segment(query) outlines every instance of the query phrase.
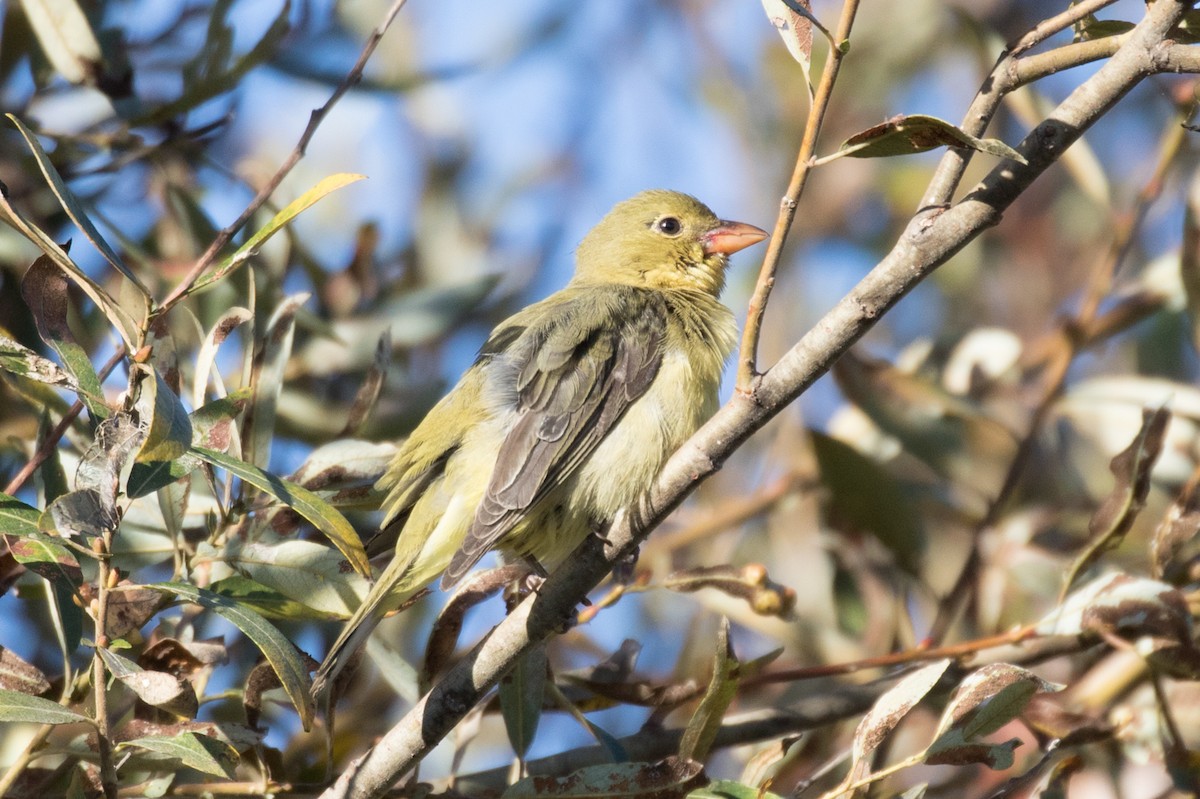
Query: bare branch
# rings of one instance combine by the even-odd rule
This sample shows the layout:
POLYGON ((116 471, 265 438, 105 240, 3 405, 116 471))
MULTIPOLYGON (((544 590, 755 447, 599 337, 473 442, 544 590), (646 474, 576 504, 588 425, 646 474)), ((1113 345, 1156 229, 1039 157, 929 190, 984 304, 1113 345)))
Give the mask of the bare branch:
POLYGON ((569 625, 580 600, 703 480, 717 470, 732 452, 829 369, 832 363, 910 290, 987 228, 997 223, 1006 209, 1085 131, 1146 76, 1173 68, 1172 48, 1163 44, 1190 4, 1174 0, 1158 0, 1111 59, 1067 97, 1018 147, 1028 164, 1005 161, 993 169, 978 186, 952 207, 926 207, 916 214, 891 252, 772 368, 738 392, 671 460, 638 508, 618 515, 604 543, 591 536, 545 584, 540 592, 525 600, 364 756, 355 762, 323 796, 376 797, 414 767, 496 683, 509 667, 533 645, 569 625))

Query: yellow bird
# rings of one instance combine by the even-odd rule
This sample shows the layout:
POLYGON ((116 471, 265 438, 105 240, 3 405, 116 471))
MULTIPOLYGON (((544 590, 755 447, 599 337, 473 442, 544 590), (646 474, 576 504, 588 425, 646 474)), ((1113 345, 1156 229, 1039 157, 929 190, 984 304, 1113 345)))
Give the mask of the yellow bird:
POLYGON ((598 531, 649 487, 668 457, 717 409, 720 377, 738 336, 732 312, 719 302, 729 255, 765 239, 767 232, 747 224, 722 220, 695 198, 676 192, 652 189, 616 205, 585 237, 576 251, 576 273, 566 288, 510 317, 493 331, 473 365, 416 428, 397 453, 377 487, 386 493, 384 535, 398 532, 394 556, 329 651, 314 680, 313 694, 321 694, 382 618, 441 575, 444 589, 456 584, 491 548, 553 569, 592 531, 598 531))

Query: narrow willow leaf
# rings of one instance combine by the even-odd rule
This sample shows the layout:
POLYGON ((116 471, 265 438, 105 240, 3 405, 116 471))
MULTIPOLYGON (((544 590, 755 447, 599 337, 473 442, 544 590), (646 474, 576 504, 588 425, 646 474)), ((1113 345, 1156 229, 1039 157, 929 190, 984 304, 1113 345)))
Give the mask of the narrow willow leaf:
POLYGON ((64 585, 69 590, 73 590, 82 584, 83 579, 82 570, 76 557, 57 537, 38 532, 34 532, 9 539, 8 544, 10 552, 17 561, 33 572, 53 583, 64 585))
POLYGON ((132 364, 133 379, 138 381, 140 393, 135 405, 141 421, 147 428, 145 439, 137 455, 137 462, 171 461, 184 455, 193 440, 192 425, 188 414, 181 401, 156 369, 147 364, 132 364))
POLYGON ((236 328, 245 323, 253 320, 253 313, 244 307, 235 307, 226 311, 214 324, 206 336, 197 354, 193 390, 193 407, 198 409, 204 405, 209 378, 212 373, 217 351, 221 345, 236 328))
POLYGON ((97 283, 88 276, 68 255, 66 251, 47 234, 24 218, 9 201, 6 193, 0 189, 0 220, 8 224, 32 242, 76 283, 99 308, 113 325, 122 339, 128 352, 136 352, 139 338, 140 324, 125 310, 97 283))
POLYGON ((1013 160, 1023 164, 1028 163, 1021 154, 1003 142, 995 139, 980 139, 969 134, 946 121, 926 115, 898 115, 885 122, 854 135, 841 144, 839 154, 857 158, 888 157, 919 153, 945 146, 966 148, 1013 160))
POLYGON ((912 709, 933 689, 953 661, 944 659, 919 668, 905 677, 880 697, 860 722, 855 732, 851 752, 851 778, 857 779, 861 770, 869 765, 869 757, 912 709))
POLYGON ((1059 597, 1059 605, 1063 602, 1077 578, 1106 552, 1119 545, 1132 526, 1138 514, 1144 506, 1149 492, 1151 471, 1161 452, 1171 413, 1163 407, 1143 410, 1142 426, 1127 448, 1113 457, 1109 467, 1116 481, 1110 494, 1092 516, 1089 525, 1089 541, 1068 570, 1059 597))
POLYGON ((191 452, 210 464, 222 468, 273 497, 294 510, 310 522, 331 541, 346 558, 355 571, 370 579, 370 566, 358 534, 341 513, 307 489, 271 474, 263 470, 219 452, 201 447, 192 447, 191 452))
MULTIPOLYGON (((18 129, 32 152, 47 182, 70 219, 74 222, 110 265, 131 282, 138 290, 142 297, 142 318, 148 313, 150 292, 133 271, 128 268, 104 239, 89 218, 79 202, 57 171, 32 131, 27 127, 14 114, 6 114, 18 129)), ((70 0, 57 0, 57 2, 70 2, 70 0)))
POLYGON ((377 342, 374 359, 354 399, 341 437, 349 437, 358 433, 374 409, 386 379, 392 349, 391 328, 383 332, 377 342))
POLYGON ((766 790, 760 787, 755 787, 731 780, 714 780, 707 785, 692 791, 686 795, 686 799, 782 799, 779 795, 766 790))
POLYGON ((960 683, 944 712, 936 734, 940 736, 951 729, 960 729, 967 741, 991 734, 1020 714, 1034 694, 1059 691, 1063 686, 1051 683, 1024 669, 1004 662, 984 666, 971 673, 960 683))
POLYGON ((268 544, 251 541, 232 543, 224 549, 225 560, 233 568, 258 583, 319 612, 323 618, 348 618, 361 603, 370 585, 361 575, 344 571, 344 556, 327 546, 312 541, 286 540, 268 544))
POLYGON ((279 212, 262 228, 253 235, 229 257, 225 259, 212 271, 203 276, 188 290, 188 294, 195 292, 225 277, 256 253, 262 245, 301 213, 330 193, 365 178, 364 174, 338 173, 326 177, 279 212))
POLYGON ((213 611, 237 627, 258 647, 277 674, 284 689, 298 711, 304 730, 310 729, 314 713, 313 701, 309 693, 310 682, 304 661, 292 643, 277 629, 258 614, 235 601, 214 592, 183 583, 158 583, 145 587, 169 593, 213 611))
POLYGON ((276 434, 275 421, 279 397, 282 390, 284 370, 291 354, 296 313, 309 296, 302 294, 288 297, 279 304, 268 323, 261 349, 255 355, 250 383, 253 388, 253 398, 244 416, 243 433, 243 456, 247 462, 264 469, 269 463, 271 447, 276 434))
POLYGON ((78 384, 72 375, 65 371, 52 361, 39 355, 35 352, 10 338, 0 335, 0 368, 16 375, 40 382, 78 392, 78 384))
MULTIPOLYGON (((296 620, 311 621, 314 617, 314 611, 307 606, 240 574, 236 574, 213 583, 212 590, 216 593, 255 611, 267 618, 281 620, 296 620)), ((345 620, 345 615, 331 616, 327 620, 345 620)))
POLYGON ((729 635, 729 619, 722 619, 710 682, 700 703, 684 731, 679 750, 680 757, 691 760, 702 760, 706 757, 714 742, 724 720, 725 711, 736 695, 740 664, 733 650, 729 635))
POLYGON ((28 695, 37 696, 45 693, 51 689, 52 685, 43 672, 22 658, 9 648, 0 645, 0 688, 7 690, 13 690, 28 695))
POLYGON ((524 759, 538 728, 544 701, 548 663, 544 642, 530 649, 502 679, 498 689, 501 711, 509 741, 517 757, 524 759))
POLYGON ((109 414, 101 383, 87 353, 77 342, 67 323, 69 304, 67 275, 48 257, 43 255, 36 259, 27 270, 21 281, 21 294, 32 315, 41 338, 57 352, 76 384, 78 395, 95 421, 104 420, 109 414))
POLYGON ((109 673, 147 704, 186 719, 193 719, 198 709, 198 700, 190 682, 176 676, 162 671, 154 671, 143 669, 132 661, 116 653, 102 647, 97 650, 109 673))
POLYGON ((82 723, 93 724, 90 718, 52 701, 14 691, 0 689, 0 722, 20 722, 55 725, 59 724, 82 723))
POLYGON ((187 767, 215 776, 234 779, 239 758, 237 751, 228 744, 206 735, 188 731, 174 736, 147 736, 118 744, 117 751, 135 748, 174 759, 187 767))
POLYGON ((41 515, 41 511, 7 494, 0 493, 0 534, 25 536, 34 535, 39 532, 38 521, 41 515))
POLYGON ((49 62, 69 83, 78 84, 90 82, 94 77, 102 58, 100 46, 83 11, 75 0, 21 0, 21 5, 30 26, 49 62))

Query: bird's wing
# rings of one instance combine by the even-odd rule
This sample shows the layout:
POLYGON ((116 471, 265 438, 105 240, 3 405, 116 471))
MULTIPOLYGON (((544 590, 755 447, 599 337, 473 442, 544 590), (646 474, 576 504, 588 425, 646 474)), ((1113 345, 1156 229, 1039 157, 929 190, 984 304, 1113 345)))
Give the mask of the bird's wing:
POLYGON ((666 323, 664 309, 648 292, 606 290, 602 301, 573 301, 539 329, 527 329, 508 349, 515 372, 517 419, 502 444, 486 491, 463 544, 443 574, 442 587, 452 586, 540 500, 565 480, 589 456, 627 410, 650 387, 662 363, 666 323), (614 310, 614 301, 625 306, 614 310), (624 321, 614 326, 613 317, 624 321))

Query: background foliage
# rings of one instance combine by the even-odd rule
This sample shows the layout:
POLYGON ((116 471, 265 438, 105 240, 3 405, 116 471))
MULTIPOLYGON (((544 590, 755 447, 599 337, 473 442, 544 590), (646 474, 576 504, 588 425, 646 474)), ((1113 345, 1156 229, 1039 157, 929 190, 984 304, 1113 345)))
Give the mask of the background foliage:
MULTIPOLYGON (((390 3, 24 0, 4 6, 0 62, 0 182, 0 488, 0 690, 0 794, 312 792, 387 729, 452 656, 459 621, 466 646, 504 614, 499 598, 467 611, 436 594, 382 625, 328 735, 307 695, 308 669, 366 585, 361 539, 372 532, 373 483, 393 448, 466 365, 494 322, 568 280, 573 245, 613 202, 653 185, 694 192, 723 216, 771 227, 806 120, 805 74, 757 4, 724 0, 595 3, 410 1, 271 199, 223 243, 222 234, 294 150, 312 111, 332 96, 390 3)), ((527 771, 558 776, 601 762, 581 778, 599 792, 624 796, 639 781, 667 794, 833 793, 878 776, 880 795, 1001 795, 1156 796, 1196 789, 1199 739, 1194 641, 1197 426, 1195 156, 1191 78, 1157 76, 1138 87, 1007 212, 1004 221, 906 298, 823 381, 740 450, 646 546, 629 585, 602 587, 573 629, 522 661, 489 702, 425 762, 420 779, 469 794, 500 790, 527 771)), ((1044 2, 862 3, 817 154, 900 113, 958 120, 1001 49, 1052 12, 1044 2)), ((762 332, 761 361, 770 364, 891 247, 918 205, 938 153, 829 161, 811 173, 762 332)), ((1045 77, 1011 95, 986 135, 1011 144, 1097 65, 1045 77)), ((1124 1, 1049 40, 1042 49, 1121 34, 1145 7, 1124 1)), ((736 260, 726 301, 743 316, 754 277, 748 256, 736 260)), ((831 28, 842 5, 816 1, 813 13, 831 28)), ((966 185, 998 161, 978 153, 966 185)), ((816 75, 829 47, 815 35, 816 75)))

